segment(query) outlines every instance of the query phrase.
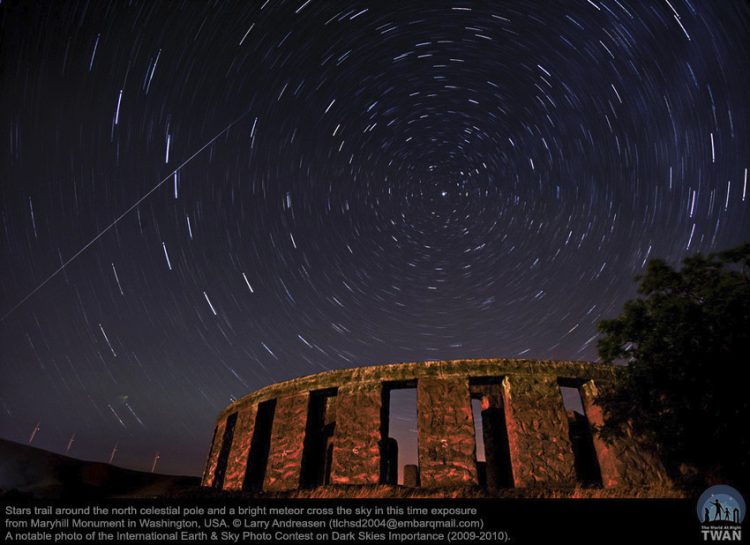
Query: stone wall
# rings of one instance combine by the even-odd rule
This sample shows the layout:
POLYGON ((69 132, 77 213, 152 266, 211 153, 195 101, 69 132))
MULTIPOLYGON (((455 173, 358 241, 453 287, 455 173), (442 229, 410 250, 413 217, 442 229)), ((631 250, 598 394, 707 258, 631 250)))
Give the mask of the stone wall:
POLYGON ((575 484, 573 449, 568 437, 568 421, 556 376, 538 375, 518 376, 508 376, 503 380, 505 415, 511 461, 515 487, 525 487, 539 485, 555 485, 570 486, 575 484))
MULTIPOLYGON (((656 456, 630 432, 626 437, 615 439, 608 442, 594 434, 593 441, 600 467, 603 485, 608 488, 620 485, 634 487, 658 483, 663 484, 668 482, 662 465, 656 456)), ((594 381, 588 381, 581 386, 582 400, 588 420, 592 426, 601 426, 604 422, 602 410, 596 403, 597 388, 594 381)))
POLYGON ((596 452, 602 487, 639 486, 666 482, 665 472, 657 459, 634 437, 611 445, 590 434, 572 433, 559 385, 575 384, 579 388, 586 415, 577 415, 593 425, 602 424, 602 413, 596 402, 596 384, 612 380, 618 371, 614 366, 588 363, 495 359, 420 362, 337 370, 270 385, 233 403, 220 414, 204 472, 203 486, 239 491, 247 486, 248 459, 258 460, 252 471, 265 477, 255 485, 265 491, 285 491, 328 483, 336 485, 369 485, 392 482, 395 442, 388 434, 389 393, 393 388, 414 387, 417 392, 418 465, 408 467, 405 485, 438 488, 481 485, 491 489, 506 487, 566 488, 577 485, 576 458, 579 436, 589 437, 589 452, 596 452), (258 404, 271 401, 276 405, 270 430, 253 438, 258 404), (486 462, 478 464, 472 399, 480 399, 486 462), (325 393, 323 417, 320 403, 312 401, 325 393), (311 463, 324 465, 317 471, 310 471, 311 463), (330 434, 322 437, 305 437, 311 433, 330 434), (252 456, 253 448, 268 456, 252 456))
POLYGON ((330 480, 331 484, 358 485, 379 483, 381 474, 381 428, 382 388, 375 382, 352 382, 338 389, 336 411, 336 424, 333 445, 333 453, 330 480))
POLYGON ((248 458, 250 446, 254 429, 255 420, 257 409, 257 405, 251 405, 239 412, 228 460, 228 466, 224 477, 223 488, 230 490, 241 490, 243 486, 245 478, 245 462, 248 458))
POLYGON ((472 484, 478 484, 475 445, 475 431, 469 390, 468 377, 455 376, 450 378, 442 377, 426 377, 417 381, 418 444, 419 464, 421 472, 421 485, 428 488, 472 484))
POLYGON ((277 401, 270 441, 271 445, 263 489, 270 491, 279 491, 293 489, 299 486, 306 418, 309 401, 309 391, 282 397, 277 401))

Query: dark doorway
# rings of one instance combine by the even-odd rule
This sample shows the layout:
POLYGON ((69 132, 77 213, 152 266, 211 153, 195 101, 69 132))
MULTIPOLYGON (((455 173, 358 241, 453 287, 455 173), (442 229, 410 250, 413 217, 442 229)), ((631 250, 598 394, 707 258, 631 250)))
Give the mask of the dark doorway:
POLYGON ((330 478, 330 467, 329 450, 332 454, 332 443, 335 426, 335 406, 337 389, 330 389, 310 393, 301 467, 300 483, 302 487, 311 488, 327 484, 330 478))
POLYGON ((491 490, 502 488, 513 487, 513 478, 504 408, 502 382, 502 377, 489 377, 470 380, 470 389, 475 427, 475 435, 477 454, 477 469, 479 484, 491 490))
POLYGON ((580 392, 580 383, 576 381, 559 380, 560 388, 568 420, 569 436, 573 452, 576 477, 579 484, 586 487, 602 487, 601 471, 594 446, 592 430, 584 409, 580 392))
POLYGON ((218 457, 213 487, 220 490, 223 486, 224 479, 228 462, 228 459, 233 439, 234 431, 237 419, 237 413, 235 412, 230 415, 227 419, 223 435, 221 449, 218 457))
POLYGON ((262 490, 270 448, 271 434, 276 401, 270 400, 261 403, 258 405, 252 439, 248 457, 247 467, 243 489, 250 491, 258 491, 262 490))
POLYGON ((381 434, 382 438, 381 449, 381 482, 387 484, 406 484, 410 486, 418 486, 418 430, 416 386, 416 381, 405 381, 384 383, 381 420, 381 434), (410 482, 405 483, 404 476, 404 469, 407 465, 412 466, 410 482))

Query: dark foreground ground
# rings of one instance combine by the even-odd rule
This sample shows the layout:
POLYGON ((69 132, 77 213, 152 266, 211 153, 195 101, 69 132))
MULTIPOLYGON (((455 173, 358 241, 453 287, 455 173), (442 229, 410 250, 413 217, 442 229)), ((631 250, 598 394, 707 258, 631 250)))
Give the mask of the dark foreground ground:
POLYGON ((126 469, 104 463, 83 461, 36 448, 0 439, 0 498, 49 498, 72 499, 137 498, 189 499, 248 498, 493 498, 685 498, 685 493, 675 488, 665 487, 645 489, 607 489, 578 487, 563 489, 503 489, 491 493, 479 487, 468 487, 445 489, 426 489, 387 485, 359 486, 328 486, 285 493, 262 493, 254 494, 222 491, 202 488, 198 477, 155 474, 126 469))
POLYGON ((126 469, 103 463, 79 460, 40 449, 0 439, 0 499, 29 498, 94 499, 122 497, 127 498, 149 498, 171 496, 178 492, 200 486, 198 477, 177 476, 148 473, 126 469))

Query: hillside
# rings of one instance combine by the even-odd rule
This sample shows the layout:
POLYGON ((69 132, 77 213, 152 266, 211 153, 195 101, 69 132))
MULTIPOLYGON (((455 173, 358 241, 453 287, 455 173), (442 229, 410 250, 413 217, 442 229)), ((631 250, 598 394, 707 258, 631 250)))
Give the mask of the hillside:
POLYGON ((93 499, 115 497, 144 498, 168 496, 184 488, 196 486, 200 482, 198 477, 177 476, 147 473, 123 468, 103 463, 79 460, 40 449, 0 439, 0 497, 59 498, 70 498, 93 499))

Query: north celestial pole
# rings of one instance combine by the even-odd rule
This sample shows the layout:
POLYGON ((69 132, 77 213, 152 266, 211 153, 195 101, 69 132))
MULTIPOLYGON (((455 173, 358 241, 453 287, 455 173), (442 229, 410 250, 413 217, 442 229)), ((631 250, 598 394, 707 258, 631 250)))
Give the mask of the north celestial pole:
POLYGON ((33 445, 105 462, 117 444, 117 463, 150 471, 157 451, 160 472, 200 473, 217 413, 232 400, 270 383, 330 369, 393 362, 490 356, 596 360, 596 322, 618 314, 650 256, 676 263, 688 254, 721 250, 750 239, 748 67, 750 55, 750 11, 744 2, 585 0, 574 2, 429 2, 377 3, 268 0, 262 3, 68 2, 14 2, 2 4, 0 109, 6 141, 0 173, 2 229, 0 288, 0 436, 25 443, 37 426, 33 445))

